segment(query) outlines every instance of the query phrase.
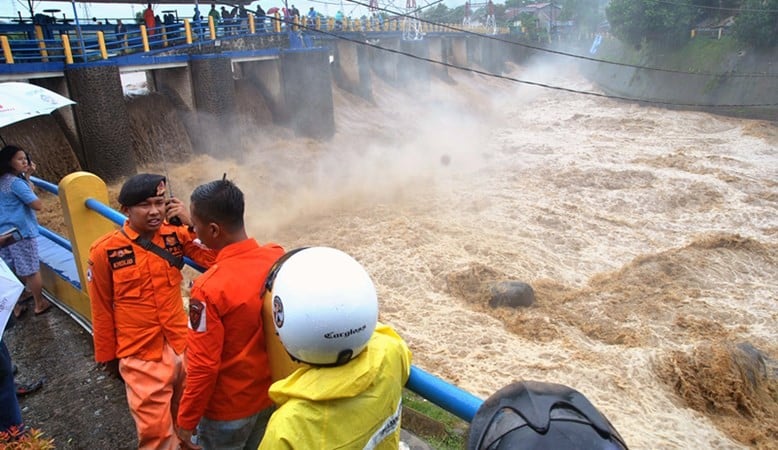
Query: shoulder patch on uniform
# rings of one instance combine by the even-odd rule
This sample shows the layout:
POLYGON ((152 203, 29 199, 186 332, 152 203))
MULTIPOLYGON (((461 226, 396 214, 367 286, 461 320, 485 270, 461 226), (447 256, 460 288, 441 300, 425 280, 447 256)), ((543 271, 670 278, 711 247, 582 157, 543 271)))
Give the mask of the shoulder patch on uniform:
POLYGON ((134 251, 131 245, 107 249, 107 255, 109 263, 112 269, 115 270, 134 265, 136 264, 135 255, 134 251))
POLYGON ((206 304, 199 300, 192 298, 189 303, 189 328, 196 332, 205 332, 207 329, 207 311, 206 304))

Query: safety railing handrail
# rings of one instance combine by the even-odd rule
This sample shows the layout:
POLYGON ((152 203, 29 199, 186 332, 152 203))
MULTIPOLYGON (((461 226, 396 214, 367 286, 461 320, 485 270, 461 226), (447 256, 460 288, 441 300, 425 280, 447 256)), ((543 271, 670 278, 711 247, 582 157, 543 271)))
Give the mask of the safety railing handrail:
MULTIPOLYGON (((320 31, 329 34, 333 32, 402 32, 399 16, 382 21, 375 18, 356 19, 344 18, 343 22, 336 22, 333 17, 319 17, 314 21, 309 21, 306 17, 284 18, 276 14, 258 17, 252 14, 245 18, 238 18, 227 21, 215 21, 210 17, 195 22, 185 19, 149 28, 142 24, 126 24, 124 30, 117 33, 112 25, 70 24, 47 24, 39 23, 2 26, 0 36, 0 62, 8 64, 18 62, 53 62, 71 64, 77 61, 87 62, 135 53, 157 52, 175 46, 192 44, 250 35, 312 32, 320 31)), ((450 25, 421 22, 419 31, 423 33, 434 32, 450 32, 456 29, 450 25)))

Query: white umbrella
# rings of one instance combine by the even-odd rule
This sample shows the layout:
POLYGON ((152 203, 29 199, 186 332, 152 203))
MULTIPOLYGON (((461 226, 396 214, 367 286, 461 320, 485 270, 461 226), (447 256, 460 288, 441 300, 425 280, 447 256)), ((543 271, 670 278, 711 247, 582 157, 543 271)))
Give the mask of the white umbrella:
POLYGON ((61 107, 74 104, 72 100, 47 89, 27 83, 17 82, 5 82, 0 84, 0 128, 11 124, 34 117, 48 114, 61 107))
POLYGON ((2 332, 5 328, 6 324, 17 301, 23 290, 23 286, 1 258, 0 260, 0 342, 2 339, 2 332))

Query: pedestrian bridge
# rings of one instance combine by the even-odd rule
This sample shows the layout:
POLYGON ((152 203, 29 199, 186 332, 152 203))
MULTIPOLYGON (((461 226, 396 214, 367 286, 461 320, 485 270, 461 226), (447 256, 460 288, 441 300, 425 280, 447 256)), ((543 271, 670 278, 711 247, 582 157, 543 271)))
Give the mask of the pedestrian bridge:
POLYGON ((262 42, 261 47, 252 46, 253 52, 233 56, 240 61, 275 58, 281 49, 304 49, 319 45, 319 41, 401 39, 419 40, 424 37, 450 36, 486 32, 482 27, 468 27, 466 31, 458 24, 435 24, 418 21, 409 21, 408 17, 398 16, 388 20, 345 20, 344 25, 336 24, 332 18, 286 22, 277 14, 258 18, 251 14, 245 19, 215 22, 211 16, 206 20, 192 22, 187 19, 177 20, 151 28, 135 24, 123 24, 122 28, 117 28, 115 23, 75 25, 68 19, 38 19, 33 23, 0 24, 0 81, 41 78, 61 75, 67 64, 115 62, 125 73, 149 68, 180 67, 186 65, 186 55, 214 51, 219 53, 222 44, 231 49, 236 41, 257 40, 262 42))

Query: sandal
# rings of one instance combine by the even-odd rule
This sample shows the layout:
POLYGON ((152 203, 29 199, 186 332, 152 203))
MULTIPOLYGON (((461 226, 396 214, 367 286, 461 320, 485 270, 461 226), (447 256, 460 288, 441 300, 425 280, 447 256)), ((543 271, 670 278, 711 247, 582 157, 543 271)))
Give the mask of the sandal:
POLYGON ((43 387, 43 380, 39 380, 33 383, 27 384, 15 383, 16 393, 17 397, 21 397, 35 392, 39 390, 43 387))
POLYGON ((35 311, 34 313, 36 316, 41 315, 51 310, 51 306, 53 306, 49 303, 47 307, 44 309, 40 311, 35 311))
POLYGON ((29 308, 25 305, 18 304, 14 307, 13 314, 15 319, 19 319, 20 318, 25 314, 28 309, 29 308))

